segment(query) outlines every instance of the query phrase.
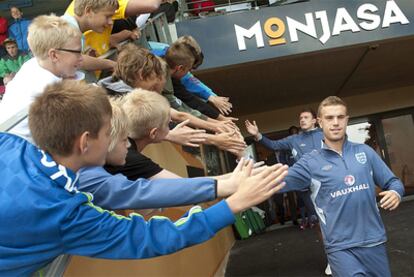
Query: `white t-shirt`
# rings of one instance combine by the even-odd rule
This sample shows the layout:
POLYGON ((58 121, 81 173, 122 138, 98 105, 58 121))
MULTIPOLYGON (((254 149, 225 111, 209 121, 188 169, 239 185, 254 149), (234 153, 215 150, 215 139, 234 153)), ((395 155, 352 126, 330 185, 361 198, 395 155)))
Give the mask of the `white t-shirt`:
POLYGON ((151 14, 150 13, 147 13, 139 15, 136 19, 136 24, 139 29, 143 29, 144 26, 151 14))
MULTIPOLYGON (((36 58, 32 58, 23 65, 12 80, 7 84, 5 93, 3 99, 0 103, 0 124, 5 122, 22 110, 27 109, 37 96, 42 93, 46 86, 62 80, 62 78, 54 75, 54 74, 40 66, 36 58)), ((32 142, 32 137, 28 125, 28 120, 26 117, 25 119, 12 128, 9 132, 20 136, 32 142)), ((77 79, 83 79, 77 71, 77 79)))

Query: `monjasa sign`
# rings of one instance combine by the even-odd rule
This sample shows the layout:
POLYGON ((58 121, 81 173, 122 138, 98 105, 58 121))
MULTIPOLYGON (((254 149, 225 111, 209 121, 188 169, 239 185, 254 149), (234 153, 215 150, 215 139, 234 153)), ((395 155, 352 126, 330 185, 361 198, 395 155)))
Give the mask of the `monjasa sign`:
POLYGON ((177 35, 191 35, 199 42, 205 57, 201 70, 267 60, 285 57, 358 45, 381 44, 381 42, 396 39, 406 39, 414 37, 414 0, 311 0, 288 5, 284 5, 222 15, 194 20, 183 21, 177 24, 177 35))
POLYGON ((249 27, 234 24, 234 28, 239 51, 247 50, 246 43, 246 39, 255 39, 257 48, 261 48, 265 47, 265 38, 268 38, 268 46, 276 46, 291 43, 296 43, 300 41, 298 33, 300 32, 319 41, 323 45, 329 41, 332 37, 339 36, 344 32, 348 32, 357 33, 363 31, 371 31, 383 28, 388 28, 394 24, 398 24, 405 25, 411 23, 404 12, 395 1, 391 0, 385 2, 385 8, 382 13, 376 4, 368 3, 364 3, 357 7, 356 10, 351 10, 344 7, 338 7, 335 14, 330 14, 325 10, 321 10, 305 13, 302 19, 295 18, 288 16, 283 18, 277 17, 270 17, 265 20, 262 27, 261 20, 257 20, 254 24, 249 27), (287 36, 288 32, 289 38, 287 36))

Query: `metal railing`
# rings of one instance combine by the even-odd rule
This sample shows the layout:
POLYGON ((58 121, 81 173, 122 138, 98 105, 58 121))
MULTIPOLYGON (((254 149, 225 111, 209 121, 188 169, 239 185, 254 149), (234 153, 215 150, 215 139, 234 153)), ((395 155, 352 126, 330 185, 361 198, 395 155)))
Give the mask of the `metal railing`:
MULTIPOLYGON (((141 36, 134 42, 144 47, 148 47, 148 41, 155 41, 170 44, 172 43, 172 39, 167 20, 165 13, 158 14, 149 21, 148 20, 141 30, 141 36)), ((117 51, 114 47, 104 54, 98 57, 104 59, 115 59, 117 51)), ((126 40, 119 43, 118 46, 121 46, 129 42, 129 40, 126 40)))
POLYGON ((179 7, 178 17, 180 21, 182 20, 195 19, 203 17, 221 15, 230 13, 263 8, 271 6, 276 6, 293 4, 295 3, 308 1, 310 0, 230 0, 226 1, 216 0, 211 1, 215 4, 207 7, 195 7, 195 5, 203 3, 209 0, 178 0, 180 9, 179 7), (218 2, 218 4, 214 3, 218 2))
POLYGON ((18 124, 26 118, 28 114, 28 109, 29 109, 28 107, 18 112, 6 121, 0 124, 0 132, 7 132, 9 131, 18 124))
POLYGON ((195 19, 210 16, 215 16, 235 12, 243 10, 249 10, 254 8, 258 8, 259 6, 256 0, 243 0, 229 1, 225 3, 221 2, 221 3, 206 7, 196 6, 209 0, 198 0, 194 1, 188 0, 179 0, 179 4, 180 8, 178 14, 179 21, 191 19, 195 19))
MULTIPOLYGON (((153 17, 151 20, 147 21, 143 28, 141 30, 141 36, 136 40, 132 42, 145 48, 149 48, 148 41, 153 41, 160 42, 168 44, 172 44, 172 38, 167 20, 165 13, 160 13, 153 17)), ((116 48, 112 48, 97 58, 102 59, 107 59, 116 60, 117 50, 116 48)), ((98 79, 94 72, 90 71, 84 71, 85 75, 85 80, 89 83, 93 83, 98 81, 98 79)), ((119 47, 131 41, 130 40, 126 40, 118 43, 117 47, 119 47)))
POLYGON ((148 34, 147 38, 152 41, 162 42, 163 43, 170 44, 173 42, 168 23, 165 13, 160 13, 153 17, 150 21, 146 23, 143 29, 142 33, 148 34))

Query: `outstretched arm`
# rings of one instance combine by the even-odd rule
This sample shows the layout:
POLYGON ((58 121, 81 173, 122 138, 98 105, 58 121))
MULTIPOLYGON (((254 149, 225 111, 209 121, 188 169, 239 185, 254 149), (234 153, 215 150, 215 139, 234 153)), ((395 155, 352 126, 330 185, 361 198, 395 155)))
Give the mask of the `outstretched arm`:
POLYGON ((286 185, 282 192, 285 192, 289 191, 302 190, 310 187, 311 181, 311 170, 308 162, 309 154, 305 154, 302 158, 291 167, 289 168, 289 172, 286 178, 285 179, 286 185))
POLYGON ((181 178, 175 174, 168 177, 173 179, 169 179, 157 177, 150 180, 140 178, 134 181, 128 180, 124 175, 120 174, 112 175, 100 167, 94 167, 81 169, 79 183, 79 190, 86 192, 91 192, 94 196, 94 204, 110 210, 125 209, 144 209, 180 206, 194 204, 216 199, 216 181, 211 178, 181 178))
POLYGON ((292 146, 291 145, 291 136, 278 140, 272 140, 262 135, 259 131, 259 129, 255 121, 251 122, 247 119, 245 122, 246 129, 248 133, 255 137, 254 138, 254 139, 263 145, 272 150, 291 150, 292 146))
POLYGON ((141 35, 141 34, 140 30, 136 28, 137 29, 131 30, 126 30, 128 29, 122 30, 123 31, 111 35, 110 38, 110 46, 115 48, 120 43, 123 41, 127 40, 131 40, 134 41, 138 39, 141 35))
POLYGON ((211 134, 207 134, 206 143, 207 144, 211 144, 224 151, 227 151, 237 156, 239 155, 239 153, 244 151, 246 147, 245 141, 244 140, 239 138, 233 131, 233 133, 225 132, 221 132, 223 133, 211 134))
POLYGON ((170 130, 168 134, 165 139, 166 140, 177 144, 182 145, 193 147, 200 147, 198 146, 206 141, 206 131, 201 129, 194 129, 190 127, 186 126, 190 121, 189 119, 186 120, 178 124, 174 129, 170 130))
POLYGON ((279 164, 267 168, 260 173, 252 177, 253 162, 251 159, 246 163, 244 159, 242 158, 233 173, 235 181, 240 184, 236 192, 226 200, 233 213, 237 213, 264 201, 282 189, 285 184, 283 181, 287 174, 288 166, 284 166, 279 164))
POLYGON ((251 176, 252 162, 245 164, 243 159, 234 171, 235 177, 240 184, 236 192, 226 200, 218 203, 203 211, 200 207, 194 207, 175 223, 164 217, 155 217, 146 222, 142 216, 132 213, 130 217, 122 217, 93 205, 90 198, 80 193, 70 197, 73 202, 78 201, 79 205, 73 208, 69 216, 62 221, 59 227, 60 240, 55 247, 64 249, 66 253, 71 254, 113 259, 146 258, 169 254, 189 246, 201 243, 213 237, 218 231, 234 222, 233 213, 237 213, 267 199, 283 187, 283 179, 287 173, 287 167, 276 165, 268 168, 256 176, 251 176))
POLYGON ((209 102, 215 106, 220 112, 221 114, 225 115, 229 115, 232 111, 232 102, 231 104, 228 97, 214 96, 213 95, 208 97, 208 102, 209 102))
POLYGON ((190 72, 180 79, 181 84, 185 87, 188 92, 192 93, 209 102, 215 106, 219 110, 221 114, 226 115, 230 114, 232 109, 232 105, 230 102, 228 97, 224 97, 218 96, 206 85, 191 73, 190 72))
POLYGON ((171 117, 173 121, 180 122, 187 120, 190 120, 189 125, 195 128, 199 128, 207 130, 213 132, 220 132, 224 129, 225 130, 232 129, 229 125, 231 124, 226 121, 217 121, 212 119, 206 120, 201 119, 194 116, 190 114, 185 112, 181 112, 171 108, 171 117))
POLYGON ((161 0, 129 0, 125 10, 125 17, 134 16, 145 13, 150 13, 158 9, 160 5, 163 1, 161 0))
POLYGON ((82 55, 83 60, 81 66, 82 69, 87 71, 104 70, 110 70, 112 71, 116 65, 116 62, 108 59, 104 59, 88 56, 90 55, 82 55))
POLYGON ((196 95, 205 100, 207 100, 211 96, 217 96, 209 87, 202 82, 190 72, 187 73, 187 74, 180 79, 181 84, 190 92, 196 95))
POLYGON ((250 122, 249 120, 245 120, 245 126, 247 131, 250 135, 254 136, 255 140, 257 140, 257 142, 260 138, 260 134, 259 129, 255 121, 250 122))

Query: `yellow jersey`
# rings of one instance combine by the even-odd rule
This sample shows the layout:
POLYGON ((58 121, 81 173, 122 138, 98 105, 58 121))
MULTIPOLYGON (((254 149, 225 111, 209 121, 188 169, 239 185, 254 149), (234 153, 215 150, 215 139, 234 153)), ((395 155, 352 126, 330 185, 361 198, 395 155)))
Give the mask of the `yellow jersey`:
MULTIPOLYGON (((110 37, 112 30, 112 26, 106 28, 103 33, 97 33, 91 30, 84 32, 85 40, 85 44, 86 48, 91 48, 95 50, 98 56, 102 55, 107 52, 110 48, 110 37)), ((114 20, 121 19, 125 19, 125 13, 127 5, 130 0, 118 0, 119 7, 116 11, 112 18, 114 20)), ((68 7, 65 13, 69 15, 74 16, 74 0, 68 7)))

